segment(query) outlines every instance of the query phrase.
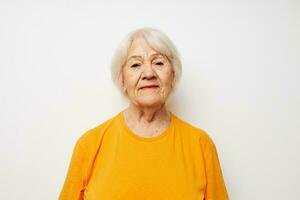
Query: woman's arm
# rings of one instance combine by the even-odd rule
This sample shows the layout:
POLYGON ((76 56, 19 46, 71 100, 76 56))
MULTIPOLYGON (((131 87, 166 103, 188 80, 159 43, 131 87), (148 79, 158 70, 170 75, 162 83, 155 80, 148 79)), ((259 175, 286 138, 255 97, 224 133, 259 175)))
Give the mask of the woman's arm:
POLYGON ((84 192, 87 186, 93 171, 93 166, 98 154, 101 144, 103 136, 107 128, 111 123, 113 118, 109 119, 98 126, 87 131, 83 134, 80 137, 77 141, 75 146, 73 152, 64 184, 59 196, 59 200, 82 200, 84 196, 84 192))
POLYGON ((205 200, 229 200, 229 197, 226 188, 220 164, 216 147, 213 141, 207 133, 205 133, 205 135, 200 142, 203 150, 203 153, 205 161, 206 183, 205 200))
POLYGON ((83 198, 84 188, 86 184, 86 179, 87 157, 88 157, 87 152, 87 148, 85 148, 85 140, 81 136, 77 141, 73 150, 73 152, 72 156, 64 183, 61 191, 59 196, 59 200, 82 200, 83 198))

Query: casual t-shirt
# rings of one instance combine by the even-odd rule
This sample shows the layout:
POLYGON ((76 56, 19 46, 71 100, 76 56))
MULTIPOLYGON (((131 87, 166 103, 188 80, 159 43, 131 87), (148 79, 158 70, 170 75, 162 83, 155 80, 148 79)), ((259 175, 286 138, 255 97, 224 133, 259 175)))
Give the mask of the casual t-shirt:
POLYGON ((64 184, 59 196, 59 200, 76 200, 80 199, 89 200, 204 200, 227 200, 229 199, 225 185, 217 152, 216 147, 210 136, 204 130, 191 125, 170 112, 171 120, 168 128, 158 135, 154 137, 142 137, 132 131, 126 124, 124 119, 123 112, 119 112, 118 114, 109 119, 97 126, 87 131, 77 140, 69 166, 64 184))

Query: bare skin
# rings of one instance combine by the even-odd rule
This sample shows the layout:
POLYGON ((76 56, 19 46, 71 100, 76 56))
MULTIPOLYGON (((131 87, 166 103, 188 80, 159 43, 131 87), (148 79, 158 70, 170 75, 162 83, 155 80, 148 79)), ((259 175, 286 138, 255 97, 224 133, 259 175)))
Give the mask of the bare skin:
POLYGON ((167 57, 161 54, 150 47, 146 40, 142 38, 138 38, 133 41, 128 53, 127 61, 123 68, 123 87, 130 101, 129 106, 122 112, 127 126, 135 133, 143 137, 152 137, 157 136, 163 132, 169 125, 170 121, 170 114, 165 107, 165 103, 172 89, 172 83, 174 75, 171 65, 167 57), (143 88, 144 86, 148 86, 151 85, 154 87, 143 88))
POLYGON ((123 114, 127 125, 132 131, 140 136, 145 137, 153 137, 157 136, 165 130, 169 126, 170 120, 170 115, 167 110, 163 107, 156 110, 152 109, 147 110, 143 110, 131 104, 128 108, 124 110, 123 114))

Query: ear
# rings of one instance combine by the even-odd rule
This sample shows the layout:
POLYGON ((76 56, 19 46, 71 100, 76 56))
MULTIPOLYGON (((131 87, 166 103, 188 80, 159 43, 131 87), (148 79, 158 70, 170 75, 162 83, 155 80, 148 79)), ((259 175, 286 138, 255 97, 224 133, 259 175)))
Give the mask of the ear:
POLYGON ((174 88, 175 80, 175 73, 173 69, 172 71, 172 79, 171 88, 173 89, 174 88))
POLYGON ((120 73, 119 76, 119 83, 123 89, 124 92, 124 82, 123 73, 120 73))
POLYGON ((125 86, 123 77, 122 76, 121 80, 123 93, 126 95, 127 95, 127 88, 125 86))

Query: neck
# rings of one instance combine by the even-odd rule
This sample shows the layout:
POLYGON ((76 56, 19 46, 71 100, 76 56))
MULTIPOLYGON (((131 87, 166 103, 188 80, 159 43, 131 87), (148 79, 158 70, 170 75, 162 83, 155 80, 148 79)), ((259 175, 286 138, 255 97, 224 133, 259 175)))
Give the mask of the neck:
POLYGON ((124 110, 124 113, 126 117, 127 118, 134 121, 139 122, 153 124, 153 122, 162 121, 168 121, 169 117, 170 119, 169 113, 166 108, 164 103, 162 105, 155 107, 144 107, 138 106, 132 103, 130 103, 129 107, 124 110))

